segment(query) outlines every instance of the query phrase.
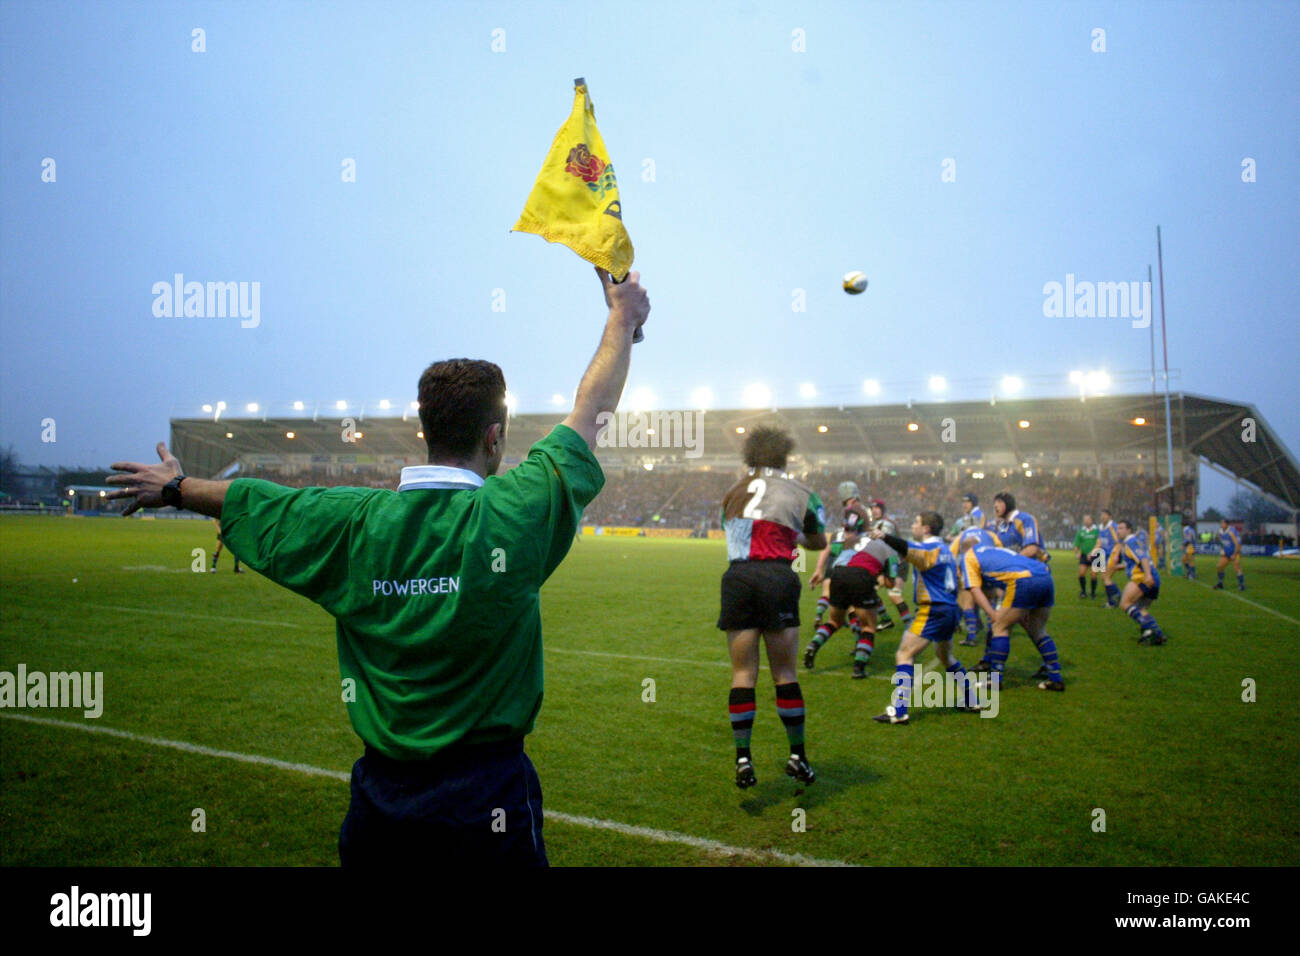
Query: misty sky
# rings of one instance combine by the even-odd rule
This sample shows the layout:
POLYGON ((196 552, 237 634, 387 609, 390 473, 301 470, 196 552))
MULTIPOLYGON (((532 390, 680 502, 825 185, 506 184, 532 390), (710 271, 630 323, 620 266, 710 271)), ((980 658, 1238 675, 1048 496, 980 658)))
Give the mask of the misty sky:
MULTIPOLYGON (((1144 281, 1162 225, 1170 366, 1181 371, 1175 389, 1253 403, 1293 452, 1300 447, 1297 296, 1300 4, 1000 4, 133 3, 100 3, 6 3, 0 7, 0 338, 0 445, 12 444, 25 465, 101 465, 118 458, 148 458, 173 417, 199 415, 202 403, 225 400, 236 415, 252 400, 278 416, 294 402, 409 402, 422 367, 461 354, 499 362, 522 411, 555 411, 554 394, 570 397, 602 329, 603 303, 592 269, 564 248, 510 232, 556 130, 571 109, 573 77, 587 77, 653 311, 628 383, 671 408, 708 385, 719 407, 738 407, 746 384, 767 383, 775 404, 861 403, 864 377, 886 384, 877 401, 925 400, 931 374, 952 380, 948 398, 984 398, 1004 374, 1022 375, 1033 394, 1065 394, 1071 368, 1146 373, 1150 334, 1121 317, 1044 317, 1044 283, 1144 281), (153 285, 178 273, 190 280, 259 283, 260 319, 155 317, 153 285), (860 268, 871 281, 861 297, 840 292, 840 275, 860 268), (43 418, 56 420, 57 443, 41 443, 43 418), (193 29, 203 29, 206 52, 192 52, 193 29), (1244 159, 1252 158, 1257 182, 1242 182, 1244 159), (355 160, 356 182, 341 181, 346 159, 355 160), (1105 52, 1093 52, 1095 28, 1105 29, 1105 52), (41 180, 46 158, 54 159, 55 182, 41 180)), ((1123 379, 1111 391, 1150 391, 1145 374, 1123 379)), ((1224 497, 1220 480, 1201 505, 1224 497)))

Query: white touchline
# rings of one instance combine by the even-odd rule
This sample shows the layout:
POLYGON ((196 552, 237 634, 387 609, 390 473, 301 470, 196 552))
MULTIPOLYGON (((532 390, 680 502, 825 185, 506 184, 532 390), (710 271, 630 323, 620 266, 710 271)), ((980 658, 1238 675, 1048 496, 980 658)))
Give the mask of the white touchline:
MULTIPOLYGON (((819 859, 773 850, 764 850, 732 846, 716 841, 675 832, 631 825, 617 822, 544 810, 544 818, 557 822, 594 829, 602 829, 659 842, 680 844, 711 852, 754 859, 770 859, 802 866, 856 866, 844 861, 819 859)), ((121 739, 207 756, 227 759, 310 775, 330 778, 347 782, 351 774, 263 756, 220 750, 186 742, 148 736, 101 726, 61 721, 18 714, 0 713, 1 718, 57 728, 79 730, 107 735, 121 739)))
MULTIPOLYGON (((1300 626, 1300 621, 1285 614, 1229 591, 1225 587, 1224 592, 1227 596, 1237 599, 1269 613, 1296 624, 1300 626)), ((1194 579, 1192 583, 1214 590, 1213 586, 1206 584, 1198 579, 1194 579)))

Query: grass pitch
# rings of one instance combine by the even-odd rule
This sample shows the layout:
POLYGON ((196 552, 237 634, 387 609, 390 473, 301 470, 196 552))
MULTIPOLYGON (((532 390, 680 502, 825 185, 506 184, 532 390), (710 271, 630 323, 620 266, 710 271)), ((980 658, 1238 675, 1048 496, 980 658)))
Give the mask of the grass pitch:
MULTIPOLYGON (((1069 689, 1063 695, 1039 692, 1030 679, 1039 659, 1022 633, 1015 636, 998 718, 920 708, 906 728, 872 723, 888 701, 898 629, 880 634, 868 681, 850 680, 849 635, 839 631, 800 678, 808 709, 808 751, 819 781, 800 795, 781 771, 787 751, 767 671, 760 678, 753 746, 759 784, 745 793, 734 787, 725 642, 714 626, 725 555, 721 541, 586 538, 543 590, 546 700, 528 747, 545 787, 547 850, 554 865, 781 864, 808 859, 874 865, 1294 865, 1300 862, 1300 693, 1294 661, 1300 632, 1300 561, 1246 559, 1247 593, 1212 592, 1214 558, 1199 558, 1200 584, 1167 575, 1153 612, 1171 638, 1165 647, 1139 647, 1131 620, 1078 597, 1071 555, 1056 555, 1057 604, 1051 619, 1069 689), (1255 681, 1255 703, 1242 702, 1245 679, 1255 681), (1097 808, 1105 812, 1105 832, 1094 830, 1097 808)), ((326 613, 253 573, 233 575, 227 553, 217 574, 191 573, 192 548, 212 549, 214 528, 208 522, 6 517, 0 520, 0 671, 103 671, 105 704, 97 721, 76 710, 0 710, 0 865, 333 865, 349 789, 341 779, 168 747, 143 737, 286 761, 345 775, 361 750, 341 702, 333 623, 326 613), (124 737, 15 719, 15 715, 130 733, 124 737), (206 815, 206 833, 191 828, 197 807, 206 815)), ((812 635, 813 592, 805 590, 803 643, 812 635)), ((975 648, 956 648, 967 666, 979 658, 975 648)))

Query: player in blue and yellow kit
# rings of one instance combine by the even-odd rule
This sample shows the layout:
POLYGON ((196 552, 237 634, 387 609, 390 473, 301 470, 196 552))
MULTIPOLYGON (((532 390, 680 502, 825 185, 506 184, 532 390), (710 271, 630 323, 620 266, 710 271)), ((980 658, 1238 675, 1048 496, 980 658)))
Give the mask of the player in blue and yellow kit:
MULTIPOLYGON (((980 626, 979 611, 970 595, 964 589, 960 589, 957 596, 958 603, 967 636, 960 642, 962 646, 976 646, 980 626)), ((1001 546, 1001 541, 994 531, 978 526, 971 526, 962 531, 950 544, 955 559, 959 559, 961 542, 968 539, 982 545, 1001 546)))
POLYGON ((958 532, 973 528, 978 529, 984 527, 985 520, 982 510, 979 506, 977 496, 972 493, 965 493, 962 500, 963 515, 957 520, 958 532))
MULTIPOLYGON (((959 686, 965 683, 965 668, 951 653, 951 639, 958 622, 956 597, 957 569, 951 550, 938 536, 944 527, 939 513, 928 511, 915 516, 911 530, 914 539, 911 543, 879 529, 873 530, 872 537, 882 540, 918 571, 914 576, 914 615, 896 653, 896 671, 893 678, 894 690, 891 703, 883 713, 872 718, 879 723, 906 724, 911 720, 907 713, 914 677, 914 659, 932 642, 935 647, 936 655, 948 672, 956 675, 959 686)), ((970 701, 963 699, 962 706, 970 701)))
POLYGON ((1000 676, 1004 670, 1010 647, 1010 628, 1018 623, 1023 627, 1039 651, 1043 661, 1042 681, 1036 686, 1044 690, 1061 691, 1065 690, 1056 646, 1046 629, 1054 599, 1054 583, 1049 569, 1042 562, 1007 549, 981 545, 970 539, 962 542, 960 568, 962 586, 993 619, 993 635, 986 657, 973 669, 977 672, 992 672, 1000 676), (1001 601, 995 610, 983 587, 991 581, 1002 589, 1001 601))
POLYGON ((1196 534, 1191 522, 1185 520, 1183 531, 1183 566, 1186 578, 1190 580, 1196 580, 1195 550, 1196 534))
POLYGON ((1217 581, 1213 589, 1223 589, 1224 570, 1231 561, 1237 574, 1239 591, 1245 591, 1245 586, 1241 563, 1241 545, 1239 536, 1236 530, 1229 525, 1227 519, 1221 519, 1220 529, 1217 533, 1218 541, 1222 552, 1216 567, 1217 581))
POLYGON ((1009 492, 1002 492, 995 496, 994 507, 996 518, 995 530, 1003 546, 1027 557, 1032 557, 1044 562, 1049 561, 1033 515, 1018 510, 1015 497, 1009 492))
POLYGON ((1158 598, 1161 581, 1149 552, 1145 533, 1134 530, 1130 521, 1122 518, 1117 525, 1119 544, 1117 550, 1118 561, 1124 565, 1129 578, 1122 595, 1119 607, 1138 624, 1141 630, 1139 643, 1157 645, 1165 644, 1167 638, 1155 620, 1147 611, 1153 601, 1158 598))
POLYGON ((1117 565, 1112 556, 1118 542, 1116 529, 1112 514, 1109 509, 1101 508, 1100 513, 1101 523, 1098 530, 1097 546, 1101 552, 1100 564, 1102 569, 1103 584, 1107 600, 1106 607, 1111 608, 1119 607, 1120 589, 1112 582, 1112 572, 1117 565))

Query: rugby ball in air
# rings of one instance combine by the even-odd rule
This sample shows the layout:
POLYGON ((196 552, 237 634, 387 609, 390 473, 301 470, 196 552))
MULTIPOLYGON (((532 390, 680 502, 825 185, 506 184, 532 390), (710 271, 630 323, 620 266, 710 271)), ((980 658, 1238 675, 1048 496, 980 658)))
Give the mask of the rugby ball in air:
POLYGON ((844 276, 842 285, 845 292, 854 295, 862 293, 868 287, 868 280, 865 274, 860 271, 853 271, 848 273, 844 276))

